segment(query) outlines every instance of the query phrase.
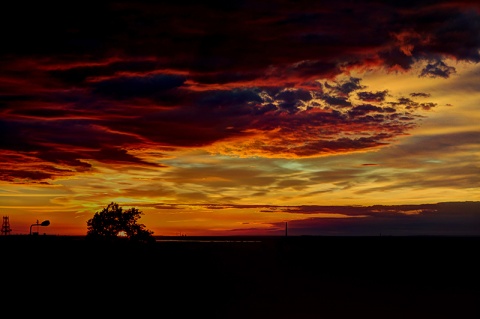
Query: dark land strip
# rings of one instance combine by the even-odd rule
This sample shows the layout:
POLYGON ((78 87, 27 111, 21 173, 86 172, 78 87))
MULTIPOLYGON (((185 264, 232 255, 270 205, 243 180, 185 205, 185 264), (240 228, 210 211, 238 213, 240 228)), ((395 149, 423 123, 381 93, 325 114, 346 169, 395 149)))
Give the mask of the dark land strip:
POLYGON ((159 237, 155 244, 141 245, 124 242, 113 244, 90 242, 81 237, 26 236, 1 236, 0 241, 2 308, 6 318, 38 314, 54 317, 74 316, 185 318, 441 318, 480 318, 480 262, 478 257, 480 249, 480 237, 202 237, 159 237))

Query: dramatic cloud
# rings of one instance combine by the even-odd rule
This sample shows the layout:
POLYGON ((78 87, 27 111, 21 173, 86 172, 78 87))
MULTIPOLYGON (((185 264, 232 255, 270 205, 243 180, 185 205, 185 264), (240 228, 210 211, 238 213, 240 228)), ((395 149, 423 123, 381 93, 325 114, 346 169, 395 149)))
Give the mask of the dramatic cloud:
MULTIPOLYGON (((27 136, 30 128, 42 126, 44 139, 58 139, 47 134, 72 121, 83 120, 82 144, 97 144, 97 149, 117 146, 127 151, 142 141, 172 147, 208 146, 220 142, 219 150, 224 153, 269 156, 312 156, 361 150, 388 144, 395 137, 406 133, 415 126, 415 115, 383 107, 388 91, 367 92, 359 77, 339 81, 333 80, 347 69, 369 67, 374 63, 392 69, 409 70, 418 60, 428 63, 418 76, 447 78, 456 71, 442 61, 443 57, 479 62, 480 39, 477 32, 480 16, 474 7, 424 3, 381 5, 377 3, 308 3, 308 13, 305 9, 306 2, 291 3, 280 1, 276 3, 248 1, 230 5, 220 5, 214 2, 197 5, 175 2, 158 4, 147 2, 107 2, 93 7, 78 3, 74 10, 62 4, 34 6, 26 13, 20 5, 8 4, 4 10, 3 29, 16 31, 3 33, 4 45, 0 89, 4 122, 15 131, 6 132, 10 137, 27 136), (98 142, 97 130, 136 137, 137 142, 98 142), (362 101, 379 105, 357 105, 351 98, 354 93, 362 101), (20 16, 35 28, 16 23, 20 16), (376 21, 376 24, 358 22, 361 15, 363 21, 376 21)), ((418 108, 429 111, 436 103, 421 103, 403 99, 396 103, 411 111, 418 108)), ((36 138, 3 148, 14 152, 19 146, 31 150, 46 147, 36 138)), ((65 137, 72 136, 71 124, 63 128, 64 144, 78 145, 77 141, 68 142, 65 137)), ((81 161, 86 157, 78 156, 73 161, 81 161)))
POLYGON ((435 61, 437 62, 427 64, 427 65, 422 71, 420 75, 421 76, 425 76, 434 78, 437 77, 447 78, 451 76, 450 75, 455 73, 455 68, 447 65, 444 62, 440 61, 435 61))
POLYGON ((364 101, 371 102, 380 102, 384 101, 386 96, 388 93, 387 89, 383 91, 377 92, 358 92, 357 94, 358 98, 364 101))

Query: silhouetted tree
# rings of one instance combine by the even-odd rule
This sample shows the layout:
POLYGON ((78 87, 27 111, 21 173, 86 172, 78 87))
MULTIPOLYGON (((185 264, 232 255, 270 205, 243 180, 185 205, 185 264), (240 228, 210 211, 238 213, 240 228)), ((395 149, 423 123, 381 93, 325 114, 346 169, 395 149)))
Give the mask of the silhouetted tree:
POLYGON ((134 207, 124 211, 117 203, 112 202, 105 208, 101 211, 94 214, 93 218, 87 221, 87 239, 99 239, 111 241, 118 241, 124 239, 137 242, 150 242, 154 241, 153 232, 145 228, 145 225, 136 223, 143 213, 134 207))

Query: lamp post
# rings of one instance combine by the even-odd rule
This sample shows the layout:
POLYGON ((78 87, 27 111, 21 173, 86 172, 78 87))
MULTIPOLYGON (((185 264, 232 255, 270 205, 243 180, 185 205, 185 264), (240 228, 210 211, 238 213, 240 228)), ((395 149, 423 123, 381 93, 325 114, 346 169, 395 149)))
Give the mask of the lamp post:
MULTIPOLYGON (((31 225, 30 228, 30 235, 32 235, 32 227, 35 226, 47 226, 51 223, 50 222, 49 220, 42 221, 44 222, 39 223, 38 219, 36 223, 31 225)), ((38 232, 37 233, 38 235, 38 232)))

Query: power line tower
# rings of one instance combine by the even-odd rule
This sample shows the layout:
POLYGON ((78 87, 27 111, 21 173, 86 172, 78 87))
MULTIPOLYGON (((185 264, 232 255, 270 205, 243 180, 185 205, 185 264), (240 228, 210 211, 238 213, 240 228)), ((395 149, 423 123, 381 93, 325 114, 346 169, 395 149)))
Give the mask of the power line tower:
POLYGON ((2 235, 9 235, 12 230, 10 227, 9 220, 9 216, 3 216, 3 221, 1 231, 2 235))

